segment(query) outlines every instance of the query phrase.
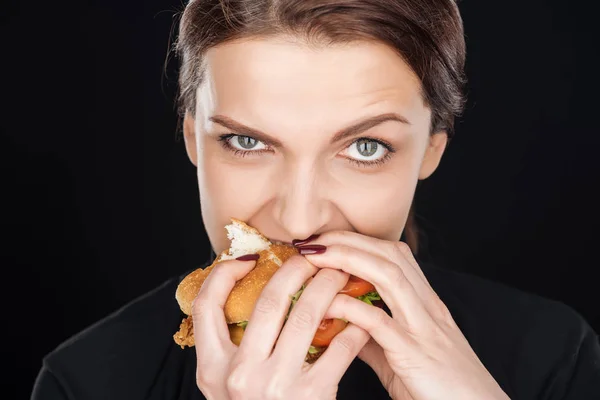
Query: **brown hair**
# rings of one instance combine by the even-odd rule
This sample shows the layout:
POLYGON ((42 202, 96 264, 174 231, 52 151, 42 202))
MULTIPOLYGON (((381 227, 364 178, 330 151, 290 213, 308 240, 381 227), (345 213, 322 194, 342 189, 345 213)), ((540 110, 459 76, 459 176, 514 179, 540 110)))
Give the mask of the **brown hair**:
MULTIPOLYGON (((180 22, 178 39, 175 48, 180 61, 178 102, 180 118, 187 112, 194 116, 196 101, 196 91, 204 76, 204 56, 207 50, 220 44, 240 39, 263 38, 282 35, 291 36, 304 40, 306 44, 323 46, 360 41, 377 41, 385 43, 395 50, 421 80, 424 103, 432 110, 430 133, 446 130, 450 139, 454 132, 454 119, 462 112, 464 105, 463 87, 465 83, 464 68, 466 53, 462 20, 455 0, 191 0, 185 8, 180 22)), ((414 253, 418 253, 418 233, 415 220, 413 203, 405 229, 405 239, 414 253)))

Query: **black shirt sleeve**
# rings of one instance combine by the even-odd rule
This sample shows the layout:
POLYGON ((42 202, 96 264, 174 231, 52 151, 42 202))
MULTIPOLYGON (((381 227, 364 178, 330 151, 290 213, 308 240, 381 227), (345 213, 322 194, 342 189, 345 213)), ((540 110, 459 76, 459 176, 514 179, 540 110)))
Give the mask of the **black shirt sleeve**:
MULTIPOLYGON (((425 268, 426 276, 451 312, 461 330, 484 365, 512 400, 600 400, 600 344, 598 334, 580 314, 567 305, 474 277, 450 271, 425 268)), ((194 381, 197 368, 195 350, 191 348, 182 349, 171 339, 182 321, 182 313, 173 297, 180 279, 177 277, 122 308, 62 344, 45 358, 35 383, 31 400, 198 400, 205 399, 194 381)), ((388 395, 375 373, 359 359, 354 361, 340 383, 338 399, 389 399, 388 395)))
POLYGON ((75 400, 66 394, 65 390, 56 377, 46 366, 43 366, 38 375, 34 384, 31 400, 75 400))
POLYGON ((553 382, 550 382, 549 389, 553 392, 548 398, 552 400, 600 399, 600 340, 598 334, 584 321, 582 321, 583 328, 582 332, 581 339, 575 348, 565 348, 571 358, 572 362, 567 362, 563 365, 558 366, 556 373, 557 380, 565 383, 563 388, 560 384, 552 390, 553 382))

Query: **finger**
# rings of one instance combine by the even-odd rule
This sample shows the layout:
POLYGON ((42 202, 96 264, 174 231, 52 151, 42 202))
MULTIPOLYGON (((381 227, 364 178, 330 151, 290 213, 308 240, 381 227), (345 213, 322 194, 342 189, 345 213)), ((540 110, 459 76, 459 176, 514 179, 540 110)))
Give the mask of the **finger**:
POLYGON ((390 382, 394 378, 394 373, 389 364, 385 356, 383 349, 372 339, 366 343, 358 354, 359 358, 372 368, 379 378, 381 382, 390 382))
POLYGON ((383 310, 346 295, 340 294, 335 297, 324 318, 339 318, 344 319, 358 326, 368 332, 371 337, 382 347, 384 351, 394 354, 402 354, 409 359, 416 355, 417 344, 412 333, 405 330, 402 325, 391 317, 383 310))
POLYGON ((397 255, 399 254, 401 259, 402 255, 411 267, 416 271, 418 275, 426 286, 432 291, 434 291, 430 283, 426 277, 422 269, 417 262, 413 253, 409 245, 404 242, 399 241, 397 242, 391 242, 391 246, 386 252, 390 254, 390 260, 397 259, 397 255))
POLYGON ((410 400, 414 399, 400 378, 396 376, 389 363, 382 348, 374 340, 370 340, 363 348, 358 355, 358 357, 373 369, 380 381, 389 385, 393 385, 393 391, 395 394, 395 398, 406 400, 410 400))
POLYGON ((423 285, 413 285, 421 298, 430 314, 435 319, 439 319, 443 320, 452 319, 450 312, 437 293, 432 287, 429 281, 426 279, 422 270, 415 258, 410 248, 406 243, 398 242, 395 247, 396 247, 397 251, 404 255, 404 259, 412 266, 414 270, 419 272, 422 279, 423 285))
POLYGON ((311 276, 318 272, 318 269, 301 256, 293 256, 284 263, 272 277, 264 288, 256 303, 239 348, 238 354, 248 359, 263 360, 269 357, 282 327, 290 306, 291 298, 311 276))
POLYGON ((329 269, 323 269, 316 274, 310 284, 306 287, 299 300, 293 308, 276 344, 273 357, 284 363, 297 363, 298 369, 302 366, 311 343, 327 309, 338 292, 344 287, 348 280, 348 274, 329 269))
POLYGON ((363 329, 353 324, 348 324, 345 329, 335 336, 329 346, 312 367, 310 368, 309 375, 313 375, 317 380, 324 381, 323 384, 332 383, 337 384, 341 379, 350 365, 370 338, 370 335, 363 329))
POLYGON ((422 270, 414 258, 412 252, 407 244, 403 242, 387 241, 353 232, 347 231, 331 231, 321 235, 318 239, 309 244, 321 244, 326 246, 330 246, 334 244, 341 244, 375 254, 393 263, 400 264, 405 270, 405 274, 412 283, 420 297, 424 300, 428 299, 433 290, 422 270))
POLYGON ((417 329, 429 323, 432 318, 419 295, 411 282, 404 273, 404 269, 386 259, 365 251, 344 245, 335 244, 328 247, 324 253, 304 256, 314 265, 321 268, 331 268, 341 270, 365 280, 373 284, 395 318, 403 319, 406 324, 417 329))
POLYGON ((236 282, 248 274, 255 267, 256 261, 246 261, 228 260, 217 264, 207 277, 192 304, 192 314, 196 353, 199 363, 209 362, 213 359, 219 359, 225 351, 233 351, 235 347, 229 337, 229 332, 223 310, 224 305, 236 282))

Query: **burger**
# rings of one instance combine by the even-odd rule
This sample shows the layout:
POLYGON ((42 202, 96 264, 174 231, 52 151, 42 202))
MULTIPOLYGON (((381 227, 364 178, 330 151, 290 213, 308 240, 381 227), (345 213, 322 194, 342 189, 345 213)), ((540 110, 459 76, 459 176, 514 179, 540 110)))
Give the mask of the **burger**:
MULTIPOLYGON (((224 306, 224 312, 231 340, 234 344, 239 345, 254 307, 264 287, 282 264, 291 257, 300 253, 294 246, 271 241, 254 228, 239 220, 232 218, 231 223, 225 227, 230 244, 230 248, 222 252, 209 267, 194 270, 181 281, 177 288, 175 297, 184 316, 179 329, 173 336, 175 342, 183 348, 194 346, 192 311, 192 303, 209 274, 218 263, 249 254, 259 254, 255 268, 235 284, 224 306)), ((305 358, 308 363, 314 363, 329 345, 334 336, 343 330, 349 322, 339 319, 324 319, 318 328, 305 358)), ((381 299, 373 285, 357 277, 351 275, 346 285, 340 292, 359 299, 371 305, 381 306, 381 299)), ((310 278, 295 294, 291 294, 288 316, 308 283, 310 278)))

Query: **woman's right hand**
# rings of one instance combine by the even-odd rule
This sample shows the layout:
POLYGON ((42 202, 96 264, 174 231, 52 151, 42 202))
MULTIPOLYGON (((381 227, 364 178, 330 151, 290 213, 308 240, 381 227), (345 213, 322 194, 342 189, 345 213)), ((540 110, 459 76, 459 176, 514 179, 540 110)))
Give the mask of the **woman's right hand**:
POLYGON ((231 341, 223 310, 224 305, 235 283, 246 275, 255 265, 255 261, 228 260, 217 264, 204 283, 193 304, 193 322, 197 362, 196 383, 207 399, 335 399, 339 382, 349 366, 370 337, 366 331, 351 323, 335 337, 323 355, 312 366, 305 362, 305 357, 318 327, 332 301, 348 280, 348 274, 330 269, 319 270, 301 256, 293 256, 280 267, 263 290, 257 302, 239 347, 231 341), (283 326, 291 301, 290 296, 297 292, 310 276, 314 277, 294 307, 287 321, 283 326))

